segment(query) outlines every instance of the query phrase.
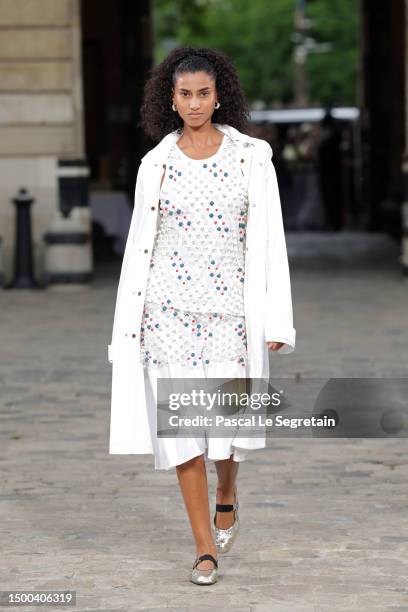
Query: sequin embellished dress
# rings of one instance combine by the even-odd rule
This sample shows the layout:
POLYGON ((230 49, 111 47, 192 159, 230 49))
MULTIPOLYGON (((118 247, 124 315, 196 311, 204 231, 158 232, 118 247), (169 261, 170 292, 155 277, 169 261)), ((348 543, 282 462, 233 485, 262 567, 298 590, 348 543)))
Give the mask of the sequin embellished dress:
MULTIPOLYGON (((158 377, 247 377, 247 347, 244 305, 245 245, 248 199, 235 142, 225 133, 222 142, 216 154, 207 159, 195 160, 183 153, 175 142, 170 150, 165 175, 161 188, 159 206, 160 222, 151 258, 140 335, 140 359, 145 369, 145 379, 151 393, 155 394, 155 383, 158 377)), ((236 443, 234 452, 232 439, 216 438, 210 440, 157 438, 155 452, 157 469, 167 469, 203 452, 211 459, 227 459, 233 452, 236 462, 244 459, 247 451, 236 443)))

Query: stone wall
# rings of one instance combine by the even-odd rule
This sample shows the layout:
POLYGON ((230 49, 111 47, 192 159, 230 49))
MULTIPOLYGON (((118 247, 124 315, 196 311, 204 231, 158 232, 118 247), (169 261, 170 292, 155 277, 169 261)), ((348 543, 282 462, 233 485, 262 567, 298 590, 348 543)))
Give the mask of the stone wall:
POLYGON ((3 271, 6 281, 11 277, 14 245, 15 210, 10 201, 20 187, 26 187, 37 200, 32 208, 33 241, 36 277, 42 276, 44 249, 43 236, 55 216, 59 216, 56 169, 59 158, 82 157, 84 153, 81 48, 80 0, 0 0, 0 235, 2 239, 3 271))

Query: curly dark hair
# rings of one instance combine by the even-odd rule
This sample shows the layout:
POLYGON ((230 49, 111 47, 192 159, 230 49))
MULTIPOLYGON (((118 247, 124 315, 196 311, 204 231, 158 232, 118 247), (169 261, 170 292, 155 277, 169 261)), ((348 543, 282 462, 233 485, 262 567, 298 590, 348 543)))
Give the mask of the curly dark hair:
POLYGON ((209 48, 178 47, 172 50, 162 62, 150 70, 144 88, 143 100, 140 111, 141 119, 139 125, 148 136, 154 141, 159 141, 170 132, 183 127, 183 121, 177 112, 172 111, 172 89, 179 74, 189 72, 205 71, 215 80, 216 88, 221 105, 219 109, 215 109, 212 118, 213 122, 221 124, 229 124, 244 133, 248 133, 250 113, 247 101, 234 66, 228 56, 221 51, 209 48))

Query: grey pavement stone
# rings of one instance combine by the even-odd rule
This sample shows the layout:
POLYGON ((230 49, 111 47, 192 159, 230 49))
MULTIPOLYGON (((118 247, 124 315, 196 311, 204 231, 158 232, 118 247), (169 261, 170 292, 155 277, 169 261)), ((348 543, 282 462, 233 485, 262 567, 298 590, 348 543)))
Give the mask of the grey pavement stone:
MULTIPOLYGON (((2 336, 0 466, 3 486, 0 497, 2 554, 0 562, 3 589, 76 589, 77 611, 192 610, 214 609, 255 612, 315 612, 408 610, 407 565, 408 516, 406 511, 408 463, 405 439, 334 439, 278 438, 268 440, 268 446, 241 463, 238 485, 242 528, 233 550, 220 558, 220 582, 204 590, 188 581, 194 554, 194 546, 175 472, 155 472, 152 456, 108 456, 110 372, 107 356, 119 268, 117 264, 99 268, 93 286, 35 292, 2 291, 2 336)), ((326 379, 332 377, 408 377, 407 340, 408 284, 400 278, 397 260, 398 246, 384 236, 357 234, 330 236, 313 233, 288 236, 296 325, 298 336, 296 353, 287 357, 272 355, 272 371, 275 377, 326 379)), ((212 511, 215 499, 215 467, 208 463, 212 511)))

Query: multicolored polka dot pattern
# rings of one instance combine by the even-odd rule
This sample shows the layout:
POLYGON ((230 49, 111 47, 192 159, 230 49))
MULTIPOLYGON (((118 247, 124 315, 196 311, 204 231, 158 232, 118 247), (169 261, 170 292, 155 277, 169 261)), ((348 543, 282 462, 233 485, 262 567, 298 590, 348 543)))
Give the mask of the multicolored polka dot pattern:
POLYGON ((145 302, 141 325, 140 360, 145 367, 158 367, 170 363, 178 363, 193 367, 228 360, 235 361, 244 368, 247 364, 247 343, 245 318, 233 315, 219 314, 215 312, 207 313, 184 311, 173 307, 170 302, 159 304, 145 302))
POLYGON ((247 364, 247 348, 244 309, 245 247, 248 199, 235 142, 225 133, 221 146, 216 154, 205 160, 195 160, 188 157, 174 144, 169 154, 166 173, 161 189, 159 206, 160 222, 151 259, 140 336, 140 359, 145 367, 157 367, 169 363, 179 363, 193 367, 233 359, 244 368, 247 364))
POLYGON ((212 311, 240 315, 244 312, 243 285, 245 277, 245 247, 248 199, 240 164, 240 156, 235 142, 226 133, 217 154, 206 160, 194 160, 183 153, 175 142, 170 152, 165 177, 161 188, 159 208, 160 221, 151 258, 146 300, 157 303, 169 298, 176 307, 185 310, 204 312, 212 311))

